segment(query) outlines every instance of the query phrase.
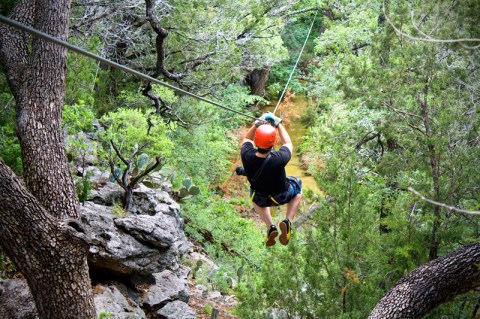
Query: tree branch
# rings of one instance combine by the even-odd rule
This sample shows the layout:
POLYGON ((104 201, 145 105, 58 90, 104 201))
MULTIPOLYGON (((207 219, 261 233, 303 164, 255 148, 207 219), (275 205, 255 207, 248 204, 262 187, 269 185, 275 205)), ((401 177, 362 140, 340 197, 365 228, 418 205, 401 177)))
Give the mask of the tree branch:
MULTIPOLYGON (((470 38, 448 39, 435 39, 430 37, 418 38, 420 37, 415 37, 405 33, 401 30, 396 27, 387 15, 385 7, 385 0, 384 0, 382 10, 383 8, 383 13, 387 22, 388 22, 397 33, 408 38, 412 40, 419 41, 437 43, 453 43, 474 42, 480 42, 480 38, 470 38)), ((473 47, 467 47, 465 48, 473 49, 479 47, 477 46, 473 47)))
POLYGON ((474 211, 462 209, 452 206, 432 200, 426 197, 411 187, 408 187, 408 190, 413 193, 419 197, 423 200, 434 205, 445 208, 449 211, 451 211, 472 215, 480 215, 480 211, 474 211))
POLYGON ((130 186, 132 187, 135 185, 151 172, 157 168, 158 166, 162 164, 164 158, 156 157, 156 162, 154 163, 141 174, 137 176, 130 181, 130 186))
POLYGON ((479 287, 480 285, 480 243, 473 243, 462 247, 442 257, 437 258, 422 266, 416 269, 398 281, 392 289, 386 293, 373 310, 368 319, 409 318, 422 318, 433 309, 442 304, 453 299, 457 296, 479 287))

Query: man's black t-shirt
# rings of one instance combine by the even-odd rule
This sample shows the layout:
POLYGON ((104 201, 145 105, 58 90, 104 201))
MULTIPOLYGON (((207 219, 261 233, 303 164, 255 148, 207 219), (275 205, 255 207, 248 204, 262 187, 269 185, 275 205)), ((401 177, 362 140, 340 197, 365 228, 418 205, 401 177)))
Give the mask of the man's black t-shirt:
POLYGON ((291 157, 291 152, 286 146, 282 146, 278 151, 273 151, 269 154, 270 158, 267 164, 263 169, 261 174, 256 181, 251 181, 265 160, 265 158, 256 157, 256 149, 251 142, 246 142, 242 145, 241 154, 242 162, 252 189, 263 195, 275 195, 287 190, 289 186, 286 176, 285 167, 291 157))

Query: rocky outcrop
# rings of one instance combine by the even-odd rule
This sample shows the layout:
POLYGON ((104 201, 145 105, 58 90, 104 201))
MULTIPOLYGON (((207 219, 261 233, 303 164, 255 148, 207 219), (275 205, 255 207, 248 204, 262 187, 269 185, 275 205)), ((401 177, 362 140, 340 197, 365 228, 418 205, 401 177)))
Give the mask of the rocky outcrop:
MULTIPOLYGON (((114 203, 121 202, 123 191, 118 185, 103 181, 96 184, 104 186, 91 193, 90 199, 81 206, 81 226, 89 237, 90 243, 89 263, 95 296, 95 303, 98 314, 105 313, 110 318, 120 319, 157 318, 196 318, 195 312, 188 306, 189 295, 187 276, 190 270, 180 264, 179 259, 188 251, 190 246, 183 231, 184 224, 180 214, 180 207, 170 196, 167 191, 172 189, 168 184, 159 189, 151 189, 141 184, 133 192, 133 206, 128 215, 114 203)), ((12 279, 0 283, 0 318, 9 319, 38 318, 30 291, 24 279, 12 279)), ((106 174, 100 175, 104 179, 106 174)))
MULTIPOLYGON (((89 261, 90 267, 96 270, 105 270, 112 271, 120 275, 130 275, 134 274, 147 275, 162 271, 167 268, 174 269, 178 268, 178 258, 188 250, 189 246, 183 231, 183 221, 179 215, 179 205, 170 198, 168 193, 162 191, 158 192, 143 186, 134 191, 134 205, 129 215, 123 216, 124 212, 120 210, 120 216, 115 215, 115 206, 106 206, 87 201, 81 208, 82 223, 87 233, 91 234, 91 243, 89 261), (145 214, 141 213, 144 208, 145 214)), ((95 198, 100 202, 99 198, 113 199, 111 195, 104 194, 102 198, 97 193, 95 198)), ((118 193, 114 186, 108 186, 112 193, 118 193)))

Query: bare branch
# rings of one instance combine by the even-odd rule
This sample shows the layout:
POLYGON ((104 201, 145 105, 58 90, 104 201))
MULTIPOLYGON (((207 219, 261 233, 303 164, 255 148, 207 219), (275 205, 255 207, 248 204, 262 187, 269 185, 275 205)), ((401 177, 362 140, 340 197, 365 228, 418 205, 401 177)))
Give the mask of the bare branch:
POLYGON ((423 200, 434 205, 445 208, 449 211, 451 211, 472 215, 480 215, 480 211, 474 211, 461 209, 456 207, 452 206, 429 199, 411 187, 408 187, 408 190, 413 193, 419 197, 423 200))
POLYGON ((399 114, 400 114, 412 117, 419 119, 423 121, 423 118, 420 116, 416 114, 404 111, 394 108, 392 108, 392 110, 399 114))
MULTIPOLYGON (((120 151, 112 140, 111 139, 111 144, 115 151, 117 155, 127 166, 127 167, 123 172, 121 183, 122 187, 126 190, 128 189, 123 186, 127 186, 128 184, 127 180, 128 178, 128 174, 130 173, 131 167, 131 163, 125 159, 122 155, 120 151)), ((113 172, 113 173, 115 177, 115 172, 113 172)), ((110 165, 111 167, 113 166, 111 165, 110 165)))
MULTIPOLYGON (((387 15, 385 7, 385 0, 383 2, 383 13, 387 21, 397 33, 402 35, 412 40, 419 41, 427 42, 440 43, 453 43, 474 42, 480 42, 480 38, 470 38, 448 39, 435 39, 430 37, 426 37, 422 38, 412 36, 403 32, 403 31, 396 27, 387 15)), ((465 48, 472 49, 477 48, 478 46, 474 47, 467 47, 465 48)))
POLYGON ((127 191, 127 189, 126 187, 115 173, 115 165, 112 159, 110 159, 109 162, 110 169, 112 174, 114 178, 121 187, 126 191, 127 191))
POLYGON ((163 159, 164 158, 156 157, 155 159, 156 161, 141 174, 140 174, 131 180, 129 185, 132 187, 135 185, 151 172, 156 169, 159 165, 162 165, 163 159))
POLYGON ((316 11, 320 9, 317 7, 309 7, 311 8, 306 8, 299 10, 293 11, 284 15, 286 17, 287 17, 300 14, 311 11, 316 11))

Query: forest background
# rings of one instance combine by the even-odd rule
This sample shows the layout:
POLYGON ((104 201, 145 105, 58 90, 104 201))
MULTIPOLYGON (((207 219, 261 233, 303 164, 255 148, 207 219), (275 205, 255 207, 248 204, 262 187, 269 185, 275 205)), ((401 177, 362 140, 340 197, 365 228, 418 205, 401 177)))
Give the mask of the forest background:
MULTIPOLYGON (((74 53, 68 53, 66 98, 63 113, 63 128, 68 137, 67 150, 80 201, 85 200, 91 187, 87 175, 78 174, 82 163, 72 161, 92 151, 81 132, 97 135, 96 154, 104 160, 96 164, 115 171, 124 164, 110 145, 114 144, 136 164, 148 158, 162 158, 162 173, 178 189, 186 178, 199 187, 201 193, 181 202, 188 235, 203 247, 221 268, 213 273, 198 272, 197 280, 228 293, 234 280, 239 283, 234 291, 240 302, 235 314, 243 318, 261 318, 281 309, 291 317, 310 318, 366 318, 387 290, 410 271, 465 244, 479 241, 479 218, 429 203, 415 195, 414 190, 437 202, 471 211, 479 211, 480 199, 478 167, 480 152, 479 115, 479 2, 474 0, 433 2, 329 1, 122 1, 122 5, 73 0, 68 42, 254 117, 262 114, 258 107, 278 97, 285 84, 316 11, 314 29, 289 88, 292 94, 305 96, 309 102, 308 112, 302 118, 308 129, 299 149, 306 169, 316 179, 324 195, 306 191, 302 217, 289 246, 264 249, 264 228, 252 219, 245 180, 230 175, 239 161, 238 150, 244 127, 251 125, 251 120, 157 85, 145 82, 74 53), (106 129, 97 134, 100 125, 106 129)), ((2 69, 1 78, 0 157, 20 177, 24 170, 16 129, 14 98, 2 69)), ((480 304, 480 296, 473 290, 433 310, 427 318, 475 318, 480 304)), ((0 266, 4 277, 13 267, 1 253, 0 266)), ((8 15, 18 1, 7 1, 1 6, 2 14, 8 15)))

